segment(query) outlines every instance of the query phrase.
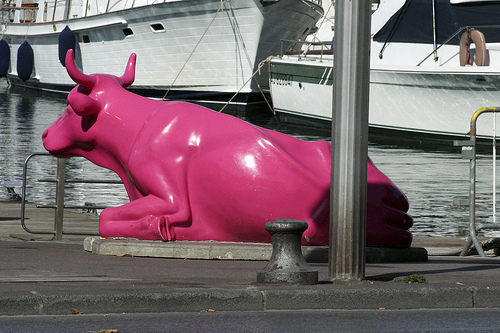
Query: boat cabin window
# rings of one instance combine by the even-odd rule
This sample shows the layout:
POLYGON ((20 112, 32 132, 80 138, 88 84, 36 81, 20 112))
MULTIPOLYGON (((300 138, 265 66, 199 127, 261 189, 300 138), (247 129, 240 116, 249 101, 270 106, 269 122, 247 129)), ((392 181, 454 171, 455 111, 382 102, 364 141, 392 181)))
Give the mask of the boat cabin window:
POLYGON ((133 36, 134 34, 133 30, 130 28, 127 28, 123 29, 123 32, 125 36, 133 36))
POLYGON ((88 35, 83 35, 82 38, 83 42, 86 43, 90 43, 90 39, 88 35))
POLYGON ((150 26, 154 33, 155 32, 165 32, 165 29, 162 23, 152 23, 154 24, 150 24, 150 26))

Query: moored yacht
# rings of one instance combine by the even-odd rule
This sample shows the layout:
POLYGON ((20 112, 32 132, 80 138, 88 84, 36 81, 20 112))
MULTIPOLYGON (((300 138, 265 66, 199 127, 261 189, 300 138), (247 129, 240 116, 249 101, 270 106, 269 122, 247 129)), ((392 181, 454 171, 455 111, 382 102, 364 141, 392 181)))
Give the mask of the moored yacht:
POLYGON ((254 94, 268 87, 267 73, 252 79, 261 61, 270 55, 279 52, 280 38, 304 39, 314 27, 322 12, 320 0, 166 0, 159 1, 141 0, 130 1, 120 0, 75 1, 39 0, 2 0, 0 34, 0 75, 7 75, 15 84, 56 91, 67 91, 74 85, 63 67, 65 50, 75 48, 77 65, 86 73, 106 73, 119 74, 123 72, 123 66, 132 52, 137 54, 136 80, 131 90, 150 97, 185 98, 185 99, 223 101, 239 91, 242 96, 254 94))
MULTIPOLYGON (((372 27, 369 124, 371 136, 397 137, 403 140, 427 140, 448 142, 453 139, 462 138, 469 132, 471 116, 479 107, 500 107, 500 1, 436 0, 387 0, 381 1, 372 15, 372 27)), ((325 42, 312 43, 300 52, 284 47, 280 57, 271 61, 270 74, 271 93, 275 110, 283 121, 299 123, 303 125, 330 127, 332 113, 334 45, 333 32, 329 35, 317 36, 325 42)), ((478 138, 492 136, 494 119, 489 115, 478 118, 477 129, 478 138)))

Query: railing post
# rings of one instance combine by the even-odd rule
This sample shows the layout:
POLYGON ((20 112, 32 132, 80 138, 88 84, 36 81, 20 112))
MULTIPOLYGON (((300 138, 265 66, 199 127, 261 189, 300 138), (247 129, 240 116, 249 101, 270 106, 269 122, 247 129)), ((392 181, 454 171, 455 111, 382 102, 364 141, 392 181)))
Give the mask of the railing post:
POLYGON ((61 240, 63 233, 63 219, 64 207, 65 177, 65 173, 66 159, 62 158, 57 158, 57 171, 56 202, 55 215, 54 236, 53 240, 61 240))
MULTIPOLYGON (((481 244, 477 238, 476 227, 476 216, 475 212, 476 198, 476 146, 477 124, 477 118, 484 113, 495 113, 500 111, 500 108, 492 107, 485 107, 477 110, 472 116, 470 124, 470 141, 454 141, 454 146, 462 146, 462 159, 470 159, 469 186, 469 238, 460 255, 465 257, 469 252, 471 246, 474 245, 479 255, 482 257, 486 256, 481 244)), ((494 210, 492 214, 496 214, 494 210)))

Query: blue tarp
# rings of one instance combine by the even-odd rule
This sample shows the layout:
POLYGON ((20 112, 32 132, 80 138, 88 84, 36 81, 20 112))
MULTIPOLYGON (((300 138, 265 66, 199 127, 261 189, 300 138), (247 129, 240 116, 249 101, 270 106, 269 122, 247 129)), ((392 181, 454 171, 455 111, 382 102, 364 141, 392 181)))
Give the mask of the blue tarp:
MULTIPOLYGON (((474 27, 485 35, 486 42, 500 42, 500 2, 494 1, 490 2, 451 4, 449 0, 434 0, 435 4, 436 32, 437 44, 442 44, 459 29, 467 26, 474 27)), ((433 9, 432 0, 407 0, 403 7, 391 17, 388 21, 374 36, 374 40, 380 42, 385 42, 422 43, 431 44, 434 42, 433 23, 433 9)), ((458 45, 460 40, 461 32, 448 43, 458 45)))

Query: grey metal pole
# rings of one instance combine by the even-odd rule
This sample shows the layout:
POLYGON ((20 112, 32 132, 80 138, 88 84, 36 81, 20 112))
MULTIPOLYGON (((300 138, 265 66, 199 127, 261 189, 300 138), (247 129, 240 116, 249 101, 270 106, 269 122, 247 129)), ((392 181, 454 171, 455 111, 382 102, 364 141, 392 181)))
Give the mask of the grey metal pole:
POLYGON ((65 173, 66 159, 62 158, 57 158, 57 172, 56 195, 55 222, 54 229, 54 240, 61 240, 63 236, 63 216, 64 212, 65 178, 65 173))
POLYGON ((329 276, 331 280, 362 280, 365 274, 366 240, 366 202, 367 180, 368 124, 370 63, 369 64, 370 43, 371 1, 358 0, 337 0, 335 6, 335 44, 332 128, 332 171, 330 217, 330 235, 329 276))
MULTIPOLYGON (((475 246, 478 253, 481 257, 486 257, 486 256, 480 242, 477 238, 475 221, 476 189, 476 165, 475 144, 476 138, 475 134, 471 135, 470 141, 475 145, 472 147, 473 151, 473 158, 470 159, 470 174, 469 185, 470 183, 469 192, 469 222, 470 238, 475 246)), ((465 250, 465 247, 464 249, 461 254, 463 254, 465 250)))

